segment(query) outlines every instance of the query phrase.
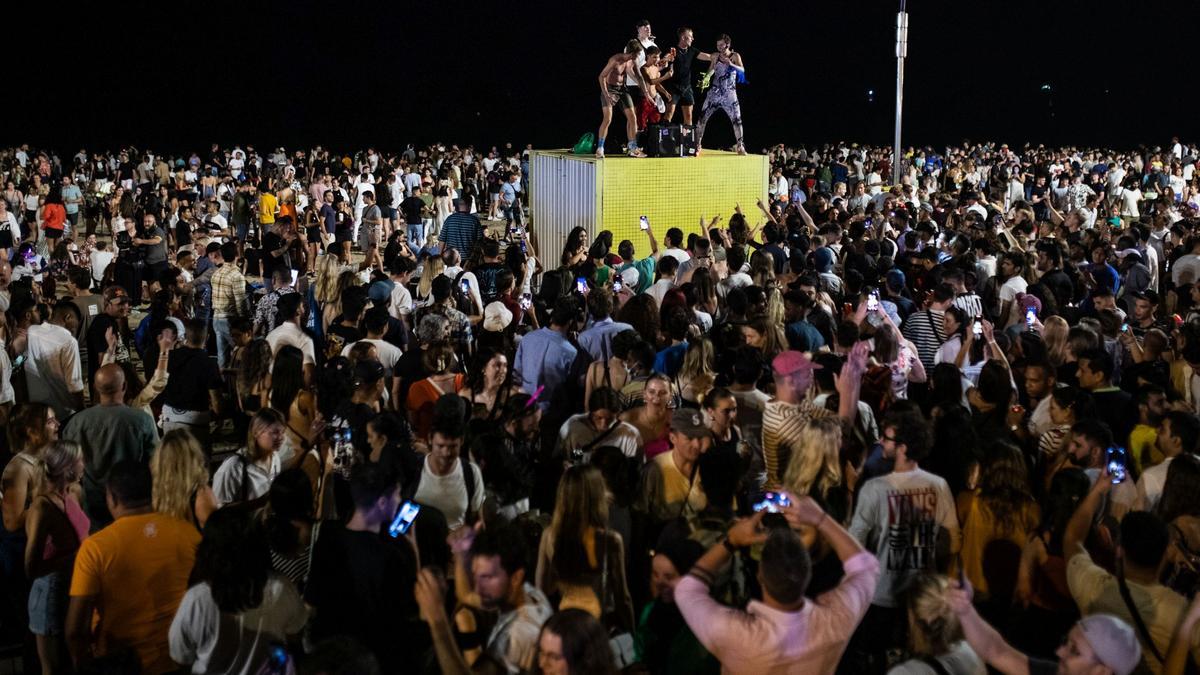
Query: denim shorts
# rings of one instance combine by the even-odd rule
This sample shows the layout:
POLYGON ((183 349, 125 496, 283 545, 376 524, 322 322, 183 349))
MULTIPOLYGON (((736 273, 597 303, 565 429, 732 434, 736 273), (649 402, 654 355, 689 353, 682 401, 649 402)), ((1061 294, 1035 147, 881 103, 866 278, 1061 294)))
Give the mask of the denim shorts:
POLYGON ((67 584, 65 583, 64 574, 56 572, 39 577, 32 582, 28 603, 29 623, 29 630, 36 635, 61 635, 64 631, 67 606, 69 601, 67 584))

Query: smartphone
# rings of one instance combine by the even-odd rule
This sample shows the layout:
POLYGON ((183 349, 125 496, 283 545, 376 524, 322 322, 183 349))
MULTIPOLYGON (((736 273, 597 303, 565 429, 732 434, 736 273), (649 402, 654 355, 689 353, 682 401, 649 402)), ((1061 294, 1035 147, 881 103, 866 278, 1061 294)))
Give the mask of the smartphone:
POLYGON ((1026 311, 1025 321, 1028 328, 1032 328, 1033 325, 1036 318, 1036 309, 1033 307, 1029 307, 1026 311))
POLYGON ((527 293, 522 295, 520 302, 521 309, 527 310, 531 308, 532 304, 532 295, 527 293))
POLYGON ((576 289, 578 293, 585 294, 588 290, 587 281, 585 277, 576 277, 576 289))
POLYGON ((460 282, 462 292, 467 295, 471 294, 470 293, 470 286, 468 281, 464 279, 460 282))
POLYGON ((1121 327, 1121 332, 1125 333, 1129 331, 1129 326, 1127 323, 1123 323, 1121 327))
POLYGON ((868 297, 867 302, 867 310, 871 312, 877 311, 879 306, 878 293, 877 291, 871 291, 868 297))
POLYGON ((639 218, 640 230, 644 231, 648 230, 649 226, 649 222, 648 217, 643 215, 639 218))
POLYGON ((973 325, 973 333, 976 338, 981 337, 983 333, 982 326, 982 322, 977 320, 973 325))
POLYGON ((406 499, 400 507, 388 530, 391 537, 396 538, 407 534, 420 511, 422 505, 406 499))
POLYGON ((620 293, 623 289, 623 282, 619 276, 614 279, 612 286, 613 293, 620 293))
POLYGON ((294 286, 296 284, 298 277, 298 270, 292 268, 291 273, 291 282, 294 286))
POLYGON ((1127 461, 1125 448, 1119 447, 1109 447, 1106 452, 1106 459, 1107 467, 1111 480, 1114 485, 1119 484, 1125 481, 1127 476, 1127 461))
POLYGON ((783 507, 791 506, 790 498, 785 494, 780 492, 767 492, 763 493, 762 499, 755 503, 752 508, 755 512, 766 511, 769 513, 779 513, 783 507))

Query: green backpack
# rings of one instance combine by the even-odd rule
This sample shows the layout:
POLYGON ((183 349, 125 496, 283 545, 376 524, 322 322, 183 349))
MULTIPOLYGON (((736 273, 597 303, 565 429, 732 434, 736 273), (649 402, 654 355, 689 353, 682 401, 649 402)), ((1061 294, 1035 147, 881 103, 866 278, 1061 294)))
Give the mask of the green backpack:
POLYGON ((595 150, 595 136, 592 132, 584 133, 572 149, 572 153, 577 155, 592 154, 595 150))

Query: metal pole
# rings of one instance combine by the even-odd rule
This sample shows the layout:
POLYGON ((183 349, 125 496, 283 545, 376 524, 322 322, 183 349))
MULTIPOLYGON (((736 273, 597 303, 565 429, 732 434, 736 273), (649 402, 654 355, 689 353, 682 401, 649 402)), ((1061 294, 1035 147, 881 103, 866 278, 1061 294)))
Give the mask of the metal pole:
POLYGON ((892 182, 894 186, 900 184, 901 176, 901 130, 903 95, 904 69, 904 63, 907 53, 908 16, 906 10, 906 0, 900 0, 900 9, 896 18, 896 57, 897 61, 895 118, 893 152, 893 171, 892 182))

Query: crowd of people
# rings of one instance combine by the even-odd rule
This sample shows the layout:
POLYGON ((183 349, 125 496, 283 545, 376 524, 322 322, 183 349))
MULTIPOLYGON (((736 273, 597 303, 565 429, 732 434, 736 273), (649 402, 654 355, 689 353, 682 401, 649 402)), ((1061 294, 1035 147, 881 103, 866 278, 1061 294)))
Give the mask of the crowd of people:
POLYGON ((66 156, 25 146, 0 150, 0 412, 3 428, 0 632, 26 673, 618 673, 956 673, 1184 673, 1200 655, 1200 499, 1200 190, 1196 146, 1173 143, 1124 151, 978 143, 906 149, 894 185, 891 149, 847 144, 766 148, 772 166, 766 199, 702 222, 647 226, 635 241, 573 229, 562 251, 541 251, 526 225, 529 149, 432 146, 347 153, 237 148, 178 154, 131 148, 66 156))

